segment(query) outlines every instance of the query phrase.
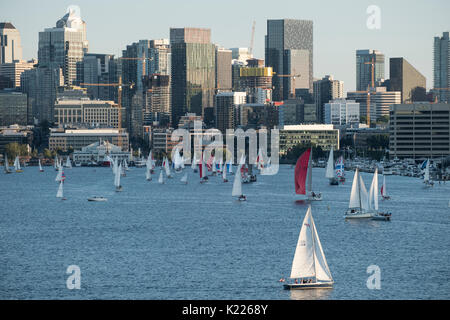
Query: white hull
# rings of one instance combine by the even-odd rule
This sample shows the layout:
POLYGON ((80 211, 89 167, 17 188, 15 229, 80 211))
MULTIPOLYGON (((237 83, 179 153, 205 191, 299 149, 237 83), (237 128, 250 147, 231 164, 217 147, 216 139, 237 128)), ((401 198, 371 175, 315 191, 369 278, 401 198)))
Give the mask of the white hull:
POLYGON ((363 219, 372 218, 373 216, 373 214, 369 212, 359 212, 353 213, 347 212, 344 217, 346 219, 363 219))
POLYGON ((88 198, 88 201, 97 202, 104 202, 108 200, 106 198, 102 198, 98 197, 99 198, 94 197, 92 198, 88 198))
POLYGON ((321 288, 319 289, 328 288, 332 288, 334 282, 330 281, 332 282, 326 282, 306 283, 299 283, 283 284, 284 289, 289 290, 295 290, 312 289, 321 288))

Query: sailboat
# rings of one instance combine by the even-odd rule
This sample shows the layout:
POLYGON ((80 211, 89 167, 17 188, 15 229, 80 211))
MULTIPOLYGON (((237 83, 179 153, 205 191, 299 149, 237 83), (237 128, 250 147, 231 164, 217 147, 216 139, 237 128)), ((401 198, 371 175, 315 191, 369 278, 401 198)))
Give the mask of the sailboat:
POLYGON ((183 167, 184 167, 184 161, 180 154, 179 149, 180 148, 177 148, 174 154, 172 161, 174 168, 175 172, 181 172, 183 167))
POLYGON ((9 168, 9 164, 7 155, 5 153, 4 158, 4 170, 5 174, 10 174, 11 172, 11 170, 9 168))
POLYGON ((186 172, 183 177, 182 177, 180 181, 182 182, 180 183, 187 184, 188 183, 187 179, 188 177, 187 172, 186 172))
POLYGON ((66 168, 72 168, 72 164, 69 156, 68 155, 65 165, 66 168))
POLYGON ((115 191, 117 192, 121 192, 123 189, 120 183, 120 178, 123 170, 122 165, 121 163, 115 172, 115 177, 114 181, 115 191))
POLYGON ((206 168, 204 158, 202 153, 200 160, 200 161, 198 165, 199 167, 199 171, 200 183, 204 183, 208 181, 207 170, 206 168))
POLYGON ((193 159, 191 165, 191 167, 194 173, 197 173, 198 169, 197 166, 198 160, 197 162, 196 152, 194 152, 193 159))
POLYGON ((39 170, 40 172, 44 172, 43 168, 42 167, 40 159, 38 161, 39 166, 39 170))
POLYGON ((231 175, 233 175, 233 166, 231 158, 227 164, 228 173, 231 175))
POLYGON ((423 179, 424 187, 426 188, 433 187, 434 184, 432 180, 431 182, 430 176, 430 172, 429 168, 430 164, 430 160, 428 158, 426 161, 426 165, 423 179))
POLYGON ((66 200, 66 199, 63 195, 63 181, 62 179, 59 183, 59 187, 56 195, 57 198, 61 198, 61 200, 66 200))
POLYGON ((166 174, 168 178, 172 178, 172 175, 170 169, 169 162, 167 157, 164 157, 163 164, 163 166, 165 170, 166 174))
POLYGON ((158 181, 159 184, 164 184, 164 179, 162 169, 161 169, 158 181))
POLYGON ((146 168, 146 179, 147 181, 151 181, 152 179, 152 178, 151 174, 150 169, 146 168))
POLYGON ((316 193, 312 191, 312 156, 311 147, 298 158, 295 169, 295 190, 296 194, 301 195, 307 195, 307 200, 316 201, 321 201, 322 197, 321 193, 316 193))
POLYGON ((338 185, 338 181, 336 177, 335 178, 334 165, 333 146, 330 150, 329 156, 327 164, 326 172, 325 177, 329 179, 329 184, 332 185, 338 185))
POLYGON ((335 167, 335 172, 337 177, 341 183, 345 182, 345 174, 344 159, 341 155, 336 162, 335 167))
POLYGON ((297 289, 331 288, 332 288, 334 282, 326 260, 311 212, 311 206, 309 206, 302 225, 299 236, 292 264, 290 279, 294 279, 294 283, 284 283, 283 287, 290 290, 297 289))
POLYGON ((57 182, 64 181, 65 179, 65 177, 64 172, 62 167, 59 167, 57 177, 56 175, 55 181, 57 182))
POLYGON ((56 171, 58 171, 60 166, 59 160, 57 155, 55 155, 54 163, 54 167, 56 171))
POLYGON ((380 192, 381 190, 382 199, 385 200, 390 200, 390 196, 387 194, 386 185, 386 179, 384 173, 383 175, 383 182, 380 192))
MULTIPOLYGON (((238 200, 241 201, 246 201, 246 197, 242 192, 242 179, 241 174, 236 174, 234 178, 232 193, 233 198, 234 196, 238 197, 238 200)), ((241 168, 242 165, 239 165, 237 173, 238 172, 240 172, 241 168)))
POLYGON ((227 171, 226 167, 223 167, 223 172, 222 174, 223 182, 228 182, 227 175, 227 171))
POLYGON ((350 198, 349 204, 349 208, 345 214, 345 219, 350 219, 371 218, 372 214, 369 210, 369 205, 368 196, 362 177, 359 173, 359 168, 356 168, 355 174, 353 180, 350 198))
POLYGON ((376 168, 373 177, 370 189, 369 190, 369 208, 372 212, 372 219, 375 220, 385 220, 389 221, 392 213, 388 213, 380 212, 378 206, 378 168, 376 168))
POLYGON ((20 163, 19 156, 16 156, 14 163, 15 171, 18 173, 24 172, 23 171, 21 168, 20 163))

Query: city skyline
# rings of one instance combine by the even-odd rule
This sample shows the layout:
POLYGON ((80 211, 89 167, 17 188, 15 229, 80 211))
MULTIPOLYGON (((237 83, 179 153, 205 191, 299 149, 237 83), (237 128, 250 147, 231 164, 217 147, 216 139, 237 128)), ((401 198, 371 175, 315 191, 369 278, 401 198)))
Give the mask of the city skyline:
MULTIPOLYGON (((144 39, 169 38, 170 27, 199 27, 211 29, 211 41, 226 48, 237 47, 246 47, 250 46, 252 22, 256 21, 253 55, 258 58, 264 58, 264 37, 267 32, 267 20, 289 18, 304 20, 312 20, 314 24, 314 79, 330 74, 336 79, 344 81, 344 92, 355 90, 355 54, 357 49, 373 49, 381 51, 386 56, 386 60, 392 57, 404 57, 427 78, 427 90, 433 86, 433 38, 450 29, 446 17, 450 4, 443 0, 437 0, 408 7, 407 12, 403 8, 409 4, 405 1, 390 2, 381 0, 376 3, 365 1, 359 1, 346 6, 328 1, 324 4, 283 1, 275 8, 266 1, 240 3, 237 11, 237 1, 228 1, 227 5, 213 4, 208 1, 200 0, 187 3, 130 3, 126 7, 117 2, 96 1, 94 4, 87 1, 70 1, 46 2, 37 7, 30 1, 24 1, 17 3, 0 4, 0 20, 11 22, 21 34, 24 59, 37 58, 38 33, 46 28, 53 27, 58 19, 66 12, 69 5, 78 5, 81 10, 81 16, 87 26, 87 38, 89 42, 89 52, 113 54, 119 56, 127 44, 144 39), (369 16, 366 12, 367 7, 373 4, 381 9, 381 28, 377 30, 369 30, 365 24, 369 16), (353 19, 341 19, 344 15, 353 19), (174 7, 180 10, 172 12, 174 7), (199 6, 203 10, 195 10, 199 6), (104 37, 110 32, 110 36, 104 37)), ((389 68, 385 67, 386 78, 389 78, 389 68)))

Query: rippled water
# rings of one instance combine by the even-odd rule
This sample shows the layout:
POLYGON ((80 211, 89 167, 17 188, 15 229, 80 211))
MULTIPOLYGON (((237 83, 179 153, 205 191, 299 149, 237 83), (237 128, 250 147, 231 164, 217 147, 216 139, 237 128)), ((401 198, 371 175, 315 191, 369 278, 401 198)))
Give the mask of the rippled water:
MULTIPOLYGON (((301 224, 307 209, 307 204, 294 202, 293 168, 283 165, 276 176, 258 176, 258 182, 242 186, 249 201, 240 203, 231 198, 232 181, 225 183, 213 176, 208 184, 200 185, 197 177, 189 168, 189 185, 180 185, 181 174, 177 174, 163 185, 158 184, 156 174, 151 182, 146 181, 144 169, 132 168, 122 180, 123 193, 114 193, 112 171, 108 168, 75 168, 66 170, 65 202, 56 198, 55 170, 47 166, 43 174, 35 167, 26 167, 24 173, 0 174, 0 299, 48 299, 52 298, 103 299, 450 299, 450 293, 450 207, 450 184, 436 186, 430 190, 423 189, 421 181, 413 177, 387 176, 388 191, 392 197, 391 201, 380 202, 380 207, 393 213, 391 222, 365 221, 344 221, 343 215, 347 207, 353 173, 347 172, 347 184, 329 187, 322 168, 314 168, 314 189, 323 193, 324 201, 312 203, 312 211, 323 247, 335 284, 333 290, 307 290, 293 292, 282 290, 279 279, 288 276, 301 224), (366 285, 368 265, 377 264, 381 270, 381 290, 369 290, 366 285), (68 265, 78 265, 81 269, 81 290, 68 290, 66 286, 68 265), (87 196, 100 195, 108 198, 108 202, 87 202, 87 196)), ((366 187, 370 185, 372 175, 363 173, 366 187)))

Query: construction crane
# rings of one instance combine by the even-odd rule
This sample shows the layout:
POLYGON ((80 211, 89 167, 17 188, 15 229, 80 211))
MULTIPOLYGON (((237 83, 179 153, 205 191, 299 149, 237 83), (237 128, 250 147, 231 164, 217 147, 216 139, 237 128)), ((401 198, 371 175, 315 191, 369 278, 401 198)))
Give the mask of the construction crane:
POLYGON ((282 74, 279 75, 274 72, 272 73, 278 77, 286 78, 284 77, 292 78, 292 83, 290 95, 295 98, 295 80, 297 77, 301 77, 301 75, 299 74, 295 74, 295 68, 294 70, 294 74, 290 74, 286 75, 282 74))
POLYGON ((113 87, 117 87, 118 91, 118 102, 117 106, 118 110, 118 147, 122 147, 121 135, 122 127, 122 102, 121 104, 122 96, 122 87, 126 86, 131 88, 135 87, 133 83, 129 84, 123 84, 122 82, 122 78, 123 77, 119 76, 118 83, 80 83, 80 86, 98 86, 113 87))
POLYGON ((253 21, 252 28, 251 38, 249 50, 249 55, 252 55, 253 47, 254 43, 254 39, 255 29, 256 21, 253 21))

